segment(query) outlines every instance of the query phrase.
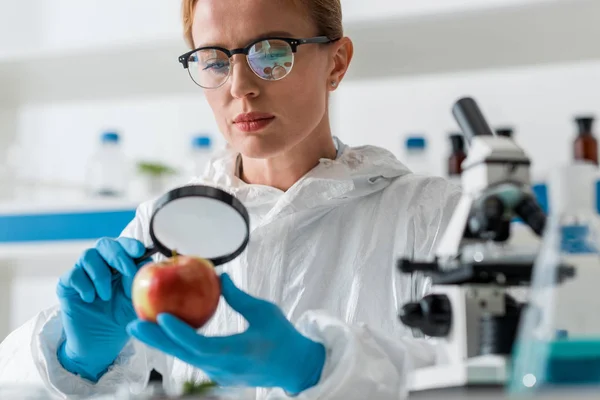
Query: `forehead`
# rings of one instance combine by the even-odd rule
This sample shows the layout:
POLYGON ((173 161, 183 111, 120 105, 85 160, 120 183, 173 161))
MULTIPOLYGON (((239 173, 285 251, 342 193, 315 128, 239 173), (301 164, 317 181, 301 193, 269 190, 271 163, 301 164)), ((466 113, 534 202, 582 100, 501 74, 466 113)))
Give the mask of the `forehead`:
POLYGON ((316 29, 306 10, 291 0, 199 0, 196 6, 192 30, 195 46, 217 45, 229 48, 244 47, 250 41, 271 32, 288 32, 294 37, 308 37, 317 35, 316 29))

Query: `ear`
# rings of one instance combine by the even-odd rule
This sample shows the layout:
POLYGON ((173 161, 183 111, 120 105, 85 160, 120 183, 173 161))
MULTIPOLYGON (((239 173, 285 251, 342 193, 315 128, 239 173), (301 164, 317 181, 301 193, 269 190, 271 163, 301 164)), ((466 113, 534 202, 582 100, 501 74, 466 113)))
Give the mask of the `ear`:
POLYGON ((331 51, 332 59, 330 72, 328 78, 327 85, 330 91, 336 90, 343 79, 348 69, 353 57, 354 49, 351 39, 347 37, 344 37, 331 44, 331 51))

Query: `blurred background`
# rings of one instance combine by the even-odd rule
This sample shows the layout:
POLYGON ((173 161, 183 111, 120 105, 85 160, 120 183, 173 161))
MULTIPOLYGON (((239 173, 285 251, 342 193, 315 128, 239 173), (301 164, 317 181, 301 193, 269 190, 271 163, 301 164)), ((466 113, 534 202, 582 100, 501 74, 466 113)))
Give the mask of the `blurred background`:
MULTIPOLYGON (((187 50, 182 38, 179 0, 0 0, 0 339, 41 310, 56 303, 54 292, 57 277, 74 264, 82 250, 92 245, 98 236, 116 236, 133 215, 137 204, 189 179, 204 164, 209 154, 225 145, 202 93, 176 59, 187 50)), ((476 98, 493 129, 509 131, 533 160, 533 181, 543 184, 548 168, 573 158, 573 141, 600 111, 600 0, 343 0, 346 33, 355 41, 356 53, 349 74, 332 98, 331 109, 334 134, 350 145, 370 144, 385 147, 418 172, 449 177, 448 159, 452 150, 450 135, 459 130, 450 111, 455 99, 467 95, 476 98)))

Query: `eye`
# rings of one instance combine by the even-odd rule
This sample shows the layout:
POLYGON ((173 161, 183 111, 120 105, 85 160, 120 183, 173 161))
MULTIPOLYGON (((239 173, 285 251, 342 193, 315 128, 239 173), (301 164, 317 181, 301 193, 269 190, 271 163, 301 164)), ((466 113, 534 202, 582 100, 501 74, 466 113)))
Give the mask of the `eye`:
POLYGON ((220 72, 224 72, 228 69, 229 65, 229 63, 223 60, 211 60, 213 61, 208 61, 204 63, 203 71, 207 71, 220 72))

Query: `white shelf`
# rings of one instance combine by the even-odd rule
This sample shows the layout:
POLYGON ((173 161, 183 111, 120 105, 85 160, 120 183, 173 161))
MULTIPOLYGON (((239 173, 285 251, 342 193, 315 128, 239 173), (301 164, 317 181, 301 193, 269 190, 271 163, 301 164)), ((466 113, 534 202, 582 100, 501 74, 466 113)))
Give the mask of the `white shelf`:
POLYGON ((45 201, 8 201, 0 202, 0 235, 0 261, 35 260, 46 257, 76 259, 84 249, 91 247, 99 237, 117 235, 129 223, 138 204, 134 201, 125 199, 104 200, 98 199, 73 199, 66 201, 49 200, 45 201))
POLYGON ((13 200, 0 200, 0 216, 58 213, 97 212, 114 211, 131 210, 135 210, 140 203, 138 201, 126 199, 90 199, 83 198, 70 200, 62 199, 45 200, 43 199, 37 200, 23 200, 19 199, 13 200))
MULTIPOLYGON (((495 0, 485 7, 477 0, 477 7, 457 7, 457 0, 454 7, 442 7, 442 12, 433 12, 433 6, 420 8, 413 12, 390 12, 386 18, 379 13, 361 18, 349 0, 350 17, 346 16, 346 33, 354 40, 356 47, 355 58, 348 75, 348 79, 363 79, 445 73, 469 70, 571 62, 600 59, 600 46, 596 45, 600 33, 600 0, 495 0)), ((165 34, 150 41, 139 40, 119 45, 104 43, 88 46, 68 46, 64 49, 0 57, 0 105, 110 98, 187 93, 201 95, 201 90, 193 84, 176 58, 187 49, 180 34, 174 34, 172 29, 165 29, 165 34)))
POLYGON ((75 259, 86 249, 94 246, 95 241, 90 241, 84 240, 82 241, 46 242, 37 242, 17 244, 4 244, 0 243, 0 261, 15 260, 28 260, 51 257, 67 257, 75 259))

